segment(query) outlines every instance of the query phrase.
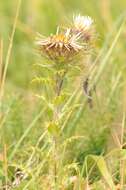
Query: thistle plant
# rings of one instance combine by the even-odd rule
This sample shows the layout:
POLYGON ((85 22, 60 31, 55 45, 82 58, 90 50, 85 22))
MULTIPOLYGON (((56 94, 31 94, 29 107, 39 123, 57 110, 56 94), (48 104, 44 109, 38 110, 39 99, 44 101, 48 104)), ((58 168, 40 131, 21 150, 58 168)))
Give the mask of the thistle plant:
MULTIPOLYGON (((52 159, 54 163, 53 166, 54 186, 58 188, 58 178, 59 180, 58 168, 60 164, 60 142, 59 137, 62 135, 63 131, 61 125, 61 116, 62 110, 64 106, 64 102, 62 99, 62 95, 64 91, 64 80, 68 78, 67 77, 71 67, 74 68, 77 64, 82 67, 83 65, 84 67, 84 61, 85 55, 90 55, 90 51, 89 51, 92 47, 93 40, 94 36, 94 21, 88 16, 83 16, 79 15, 73 17, 73 21, 69 27, 60 28, 59 26, 57 29, 56 34, 52 34, 48 37, 45 37, 39 34, 37 37, 37 43, 39 50, 40 54, 48 60, 52 62, 50 62, 46 65, 47 69, 48 67, 52 69, 54 73, 48 78, 51 78, 51 88, 53 88, 53 95, 51 99, 52 111, 53 113, 47 125, 48 132, 49 132, 52 144, 53 144, 52 159)), ((50 87, 50 86, 47 82, 48 88, 50 87)), ((48 97, 44 97, 45 100, 48 97)), ((46 100, 47 102, 50 100, 46 100)), ((87 89, 86 87, 85 92, 87 89)))
POLYGON ((95 36, 94 22, 91 17, 87 16, 83 16, 79 15, 77 17, 76 15, 73 19, 73 26, 74 24, 73 30, 72 28, 73 33, 81 33, 81 38, 83 41, 84 42, 88 43, 87 44, 88 46, 90 41, 92 43, 95 36))

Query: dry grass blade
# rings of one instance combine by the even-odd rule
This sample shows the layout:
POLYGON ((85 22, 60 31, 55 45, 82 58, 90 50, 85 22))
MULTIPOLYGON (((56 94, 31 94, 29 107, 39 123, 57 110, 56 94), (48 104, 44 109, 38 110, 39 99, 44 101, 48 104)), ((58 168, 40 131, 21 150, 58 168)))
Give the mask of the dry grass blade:
POLYGON ((5 180, 6 186, 7 184, 8 179, 7 181, 8 178, 8 172, 7 171, 8 167, 7 154, 7 147, 5 143, 4 146, 4 168, 5 180))
POLYGON ((19 14, 19 12, 21 4, 21 0, 19 0, 18 3, 16 11, 16 14, 14 22, 12 31, 11 35, 8 49, 6 57, 4 69, 2 78, 1 87, 1 99, 3 97, 4 91, 4 87, 6 76, 9 63, 12 49, 14 36, 16 28, 18 18, 19 14))
POLYGON ((110 101, 111 101, 116 90, 120 81, 122 75, 122 71, 121 73, 120 71, 116 78, 112 86, 112 89, 108 98, 107 104, 109 105, 110 101))
POLYGON ((111 46, 105 56, 102 62, 101 61, 101 66, 100 66, 98 71, 95 77, 93 77, 93 86, 95 83, 96 85, 99 80, 101 76, 108 61, 114 49, 121 34, 122 30, 124 27, 125 22, 123 21, 114 39, 112 44, 111 45, 111 46))
POLYGON ((13 158, 16 152, 20 145, 23 141, 30 131, 35 125, 38 120, 42 115, 44 113, 45 109, 44 109, 40 111, 37 115, 32 121, 27 128, 24 133, 21 137, 17 143, 10 156, 10 160, 13 158))
MULTIPOLYGON (((124 186, 125 170, 125 160, 120 160, 120 184, 122 190, 124 186)), ((121 134, 121 140, 120 138, 121 144, 121 150, 123 145, 124 134, 125 120, 125 112, 124 112, 122 121, 121 134)))
POLYGON ((1 38, 0 45, 0 121, 1 123, 2 116, 1 105, 2 107, 1 103, 2 105, 2 101, 1 97, 2 99, 1 94, 1 89, 2 77, 3 63, 3 41, 1 38))
POLYGON ((3 40, 1 38, 0 43, 0 86, 1 88, 2 77, 3 63, 3 40))

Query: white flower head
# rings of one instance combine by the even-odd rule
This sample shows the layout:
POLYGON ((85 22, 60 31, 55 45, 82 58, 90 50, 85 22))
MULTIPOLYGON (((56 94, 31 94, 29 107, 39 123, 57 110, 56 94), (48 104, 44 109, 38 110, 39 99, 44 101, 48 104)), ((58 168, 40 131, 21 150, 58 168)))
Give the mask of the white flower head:
POLYGON ((73 55, 75 55, 80 52, 83 48, 79 42, 78 41, 79 37, 80 38, 79 34, 71 35, 71 29, 68 28, 64 33, 59 33, 59 29, 58 27, 56 34, 50 36, 46 38, 44 37, 40 37, 37 41, 37 45, 39 46, 41 53, 43 53, 48 57, 53 60, 58 60, 67 61, 68 59, 73 57, 73 55))
POLYGON ((80 14, 78 15, 73 17, 73 20, 75 28, 80 30, 83 29, 81 30, 86 30, 90 29, 90 28, 94 22, 92 18, 88 16, 81 16, 80 14))

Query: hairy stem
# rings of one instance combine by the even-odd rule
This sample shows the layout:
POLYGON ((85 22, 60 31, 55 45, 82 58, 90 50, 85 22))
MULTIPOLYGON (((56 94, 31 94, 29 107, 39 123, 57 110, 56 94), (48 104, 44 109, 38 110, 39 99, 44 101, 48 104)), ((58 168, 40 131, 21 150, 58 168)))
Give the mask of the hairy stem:
MULTIPOLYGON (((58 157, 57 159, 58 153, 58 136, 55 136, 54 139, 54 175, 55 189, 57 189, 57 185, 58 171, 58 157)), ((61 95, 64 78, 65 74, 64 72, 64 75, 62 75, 56 74, 55 85, 55 90, 54 88, 55 92, 55 96, 56 98, 61 95)), ((54 122, 58 122, 59 118, 60 110, 60 106, 58 105, 56 105, 54 111, 54 119, 53 117, 54 122)))

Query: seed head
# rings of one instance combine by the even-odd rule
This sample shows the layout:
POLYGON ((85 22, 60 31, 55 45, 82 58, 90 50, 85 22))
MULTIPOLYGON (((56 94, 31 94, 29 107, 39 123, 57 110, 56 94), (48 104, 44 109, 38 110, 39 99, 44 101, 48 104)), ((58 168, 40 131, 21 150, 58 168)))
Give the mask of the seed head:
POLYGON ((78 34, 71 35, 71 29, 67 29, 64 33, 59 33, 58 29, 57 32, 55 35, 50 35, 50 36, 46 38, 47 37, 42 37, 42 36, 38 39, 37 43, 41 52, 41 54, 43 54, 47 57, 56 62, 64 62, 69 61, 72 57, 80 52, 83 47, 78 43, 78 39, 80 38, 80 35, 78 34))
POLYGON ((78 34, 76 33, 81 33, 81 38, 82 36, 83 41, 88 42, 90 42, 92 38, 94 35, 94 26, 93 28, 94 22, 92 18, 88 16, 84 16, 78 15, 79 16, 74 16, 73 19, 73 30, 72 28, 73 33, 78 34))
POLYGON ((82 30, 86 30, 90 29, 92 25, 94 22, 91 17, 87 16, 83 16, 79 15, 78 16, 74 16, 73 20, 74 24, 74 25, 76 28, 77 29, 82 30))

